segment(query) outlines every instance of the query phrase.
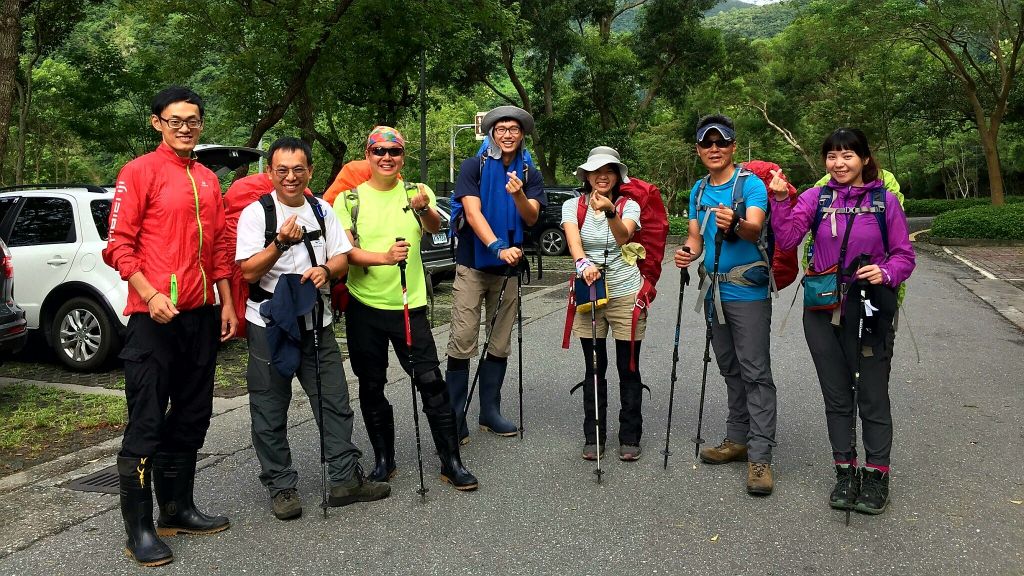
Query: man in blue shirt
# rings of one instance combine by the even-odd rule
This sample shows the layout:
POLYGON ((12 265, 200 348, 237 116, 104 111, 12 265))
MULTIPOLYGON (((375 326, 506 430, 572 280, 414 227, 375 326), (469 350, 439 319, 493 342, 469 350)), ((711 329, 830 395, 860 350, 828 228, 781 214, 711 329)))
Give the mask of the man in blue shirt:
POLYGON ((459 435, 464 444, 468 437, 468 430, 462 412, 468 393, 469 359, 477 354, 481 313, 485 304, 488 323, 495 315, 494 308, 500 308, 487 340, 490 344, 479 366, 480 408, 479 424, 481 428, 502 436, 515 436, 519 428, 500 414, 500 394, 511 349, 511 333, 516 314, 517 290, 507 289, 498 305, 500 291, 508 276, 515 275, 523 255, 522 242, 525 228, 536 223, 541 208, 546 202, 542 176, 532 163, 524 144, 524 137, 533 130, 534 120, 528 112, 515 106, 500 106, 487 113, 482 121, 482 129, 488 136, 488 144, 478 155, 462 161, 453 198, 462 204, 465 223, 454 222, 458 232, 456 277, 454 283, 446 379, 452 403, 459 421, 459 435))
MULTIPOLYGON (((733 121, 726 116, 713 115, 700 119, 696 131, 697 153, 709 174, 694 185, 690 197, 688 235, 685 245, 690 251, 676 250, 675 262, 678 267, 686 267, 704 252, 703 268, 711 271, 718 258, 718 290, 709 290, 703 304, 712 326, 712 343, 720 371, 727 384, 729 411, 726 436, 720 446, 703 448, 699 456, 704 463, 717 464, 748 460, 747 492, 766 496, 773 491, 773 478, 770 466, 776 426, 776 389, 771 375, 769 345, 771 317, 771 302, 769 292, 769 265, 758 245, 767 214, 767 191, 761 180, 733 163, 736 141, 733 121), (720 232, 724 237, 720 254, 715 253, 715 238, 720 232)), ((710 277, 702 282, 712 285, 710 277)))

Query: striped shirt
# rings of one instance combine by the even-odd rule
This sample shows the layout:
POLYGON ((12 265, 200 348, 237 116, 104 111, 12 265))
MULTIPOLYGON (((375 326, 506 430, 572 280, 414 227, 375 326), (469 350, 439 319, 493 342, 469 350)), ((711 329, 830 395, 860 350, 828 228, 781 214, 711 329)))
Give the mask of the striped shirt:
MULTIPOLYGON (((605 276, 609 298, 635 294, 641 289, 643 280, 639 270, 636 266, 627 264, 621 257, 621 252, 611 231, 604 213, 591 208, 587 202, 587 214, 580 232, 584 251, 587 257, 598 266, 605 265, 605 276)), ((570 223, 578 225, 577 216, 578 198, 572 198, 563 203, 561 224, 570 223)), ((636 223, 636 229, 640 230, 640 207, 634 200, 626 200, 621 217, 625 220, 630 220, 636 223)))

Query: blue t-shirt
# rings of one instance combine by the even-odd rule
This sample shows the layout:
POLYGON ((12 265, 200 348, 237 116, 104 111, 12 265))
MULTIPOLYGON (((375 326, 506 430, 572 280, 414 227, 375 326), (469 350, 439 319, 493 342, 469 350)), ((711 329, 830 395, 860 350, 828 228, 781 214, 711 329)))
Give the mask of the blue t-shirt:
MULTIPOLYGON (((731 208, 733 200, 733 185, 740 172, 737 168, 729 182, 714 187, 709 183, 705 188, 701 201, 701 210, 697 210, 695 204, 698 190, 702 180, 698 180, 691 190, 689 208, 690 220, 697 220, 698 227, 705 217, 707 208, 717 208, 720 203, 731 208)), ((722 253, 719 263, 719 273, 726 273, 733 267, 763 260, 756 244, 738 238, 731 241, 724 241, 722 245, 722 253)), ((722 281, 720 285, 722 301, 755 301, 769 298, 769 286, 742 286, 722 281)), ((756 207, 767 213, 767 190, 763 182, 755 175, 748 175, 742 180, 743 195, 747 208, 756 207)), ((714 240, 717 230, 715 222, 716 214, 711 212, 703 235, 704 247, 704 265, 709 274, 712 272, 716 255, 714 240)))
MULTIPOLYGON (((481 174, 480 158, 475 156, 466 159, 461 163, 458 174, 453 199, 458 200, 465 196, 480 196, 481 174)), ((457 231, 458 242, 455 261, 459 264, 493 274, 504 274, 507 267, 503 266, 482 268, 476 265, 474 242, 477 238, 469 223, 465 222, 461 229, 457 231)), ((528 199, 538 200, 542 211, 547 202, 547 198, 544 188, 543 176, 536 168, 529 166, 524 191, 528 199)), ((508 240, 505 232, 497 230, 491 230, 500 238, 508 240)))

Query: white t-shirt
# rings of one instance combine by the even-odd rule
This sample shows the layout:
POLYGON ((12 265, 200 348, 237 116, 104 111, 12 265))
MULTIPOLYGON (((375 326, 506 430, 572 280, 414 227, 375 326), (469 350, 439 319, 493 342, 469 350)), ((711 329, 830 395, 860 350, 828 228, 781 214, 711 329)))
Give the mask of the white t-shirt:
MULTIPOLYGON (((265 249, 266 224, 263 206, 256 200, 240 212, 237 228, 236 261, 243 261, 265 249)), ((336 255, 348 253, 353 247, 342 229, 330 205, 321 199, 316 199, 322 208, 326 230, 321 237, 311 242, 318 265, 323 264, 336 255)), ((301 274, 313 267, 304 243, 299 242, 282 254, 272 268, 260 280, 259 284, 265 290, 273 294, 280 275, 290 273, 301 274)), ((297 216, 296 223, 310 232, 321 229, 308 201, 304 201, 302 207, 289 207, 279 201, 275 192, 271 192, 277 213, 277 231, 292 214, 297 216)), ((260 304, 249 299, 246 303, 245 319, 264 328, 267 324, 259 312, 260 304)), ((332 321, 330 306, 324 305, 323 327, 329 326, 332 321)), ((313 325, 311 313, 305 320, 307 326, 313 325)), ((325 284, 321 291, 329 291, 329 285, 325 284)))

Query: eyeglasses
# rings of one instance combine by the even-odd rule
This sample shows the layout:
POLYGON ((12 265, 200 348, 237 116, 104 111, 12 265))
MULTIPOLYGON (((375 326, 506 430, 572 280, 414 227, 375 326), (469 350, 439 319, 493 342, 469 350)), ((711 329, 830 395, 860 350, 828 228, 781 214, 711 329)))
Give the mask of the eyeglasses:
POLYGON ((402 157, 404 154, 404 148, 398 147, 382 147, 378 146, 370 149, 370 151, 374 156, 381 157, 388 155, 394 158, 402 157))
POLYGON ((288 168, 281 167, 273 170, 272 172, 280 179, 284 179, 288 177, 289 173, 293 173, 296 178, 303 178, 309 171, 304 167, 298 166, 300 167, 288 168))
POLYGON ((697 142, 698 146, 702 149, 709 149, 716 145, 720 149, 726 148, 734 144, 734 140, 727 140, 717 139, 713 140, 709 139, 705 139, 697 142))
POLYGON ((520 127, 516 126, 508 127, 500 126, 494 128, 495 136, 501 136, 507 134, 514 136, 518 136, 521 132, 520 127))
POLYGON ((180 129, 183 125, 188 127, 190 129, 197 129, 202 127, 203 121, 200 119, 191 118, 187 120, 182 120, 178 118, 165 119, 165 118, 158 116, 159 119, 167 124, 172 129, 176 130, 180 129))

